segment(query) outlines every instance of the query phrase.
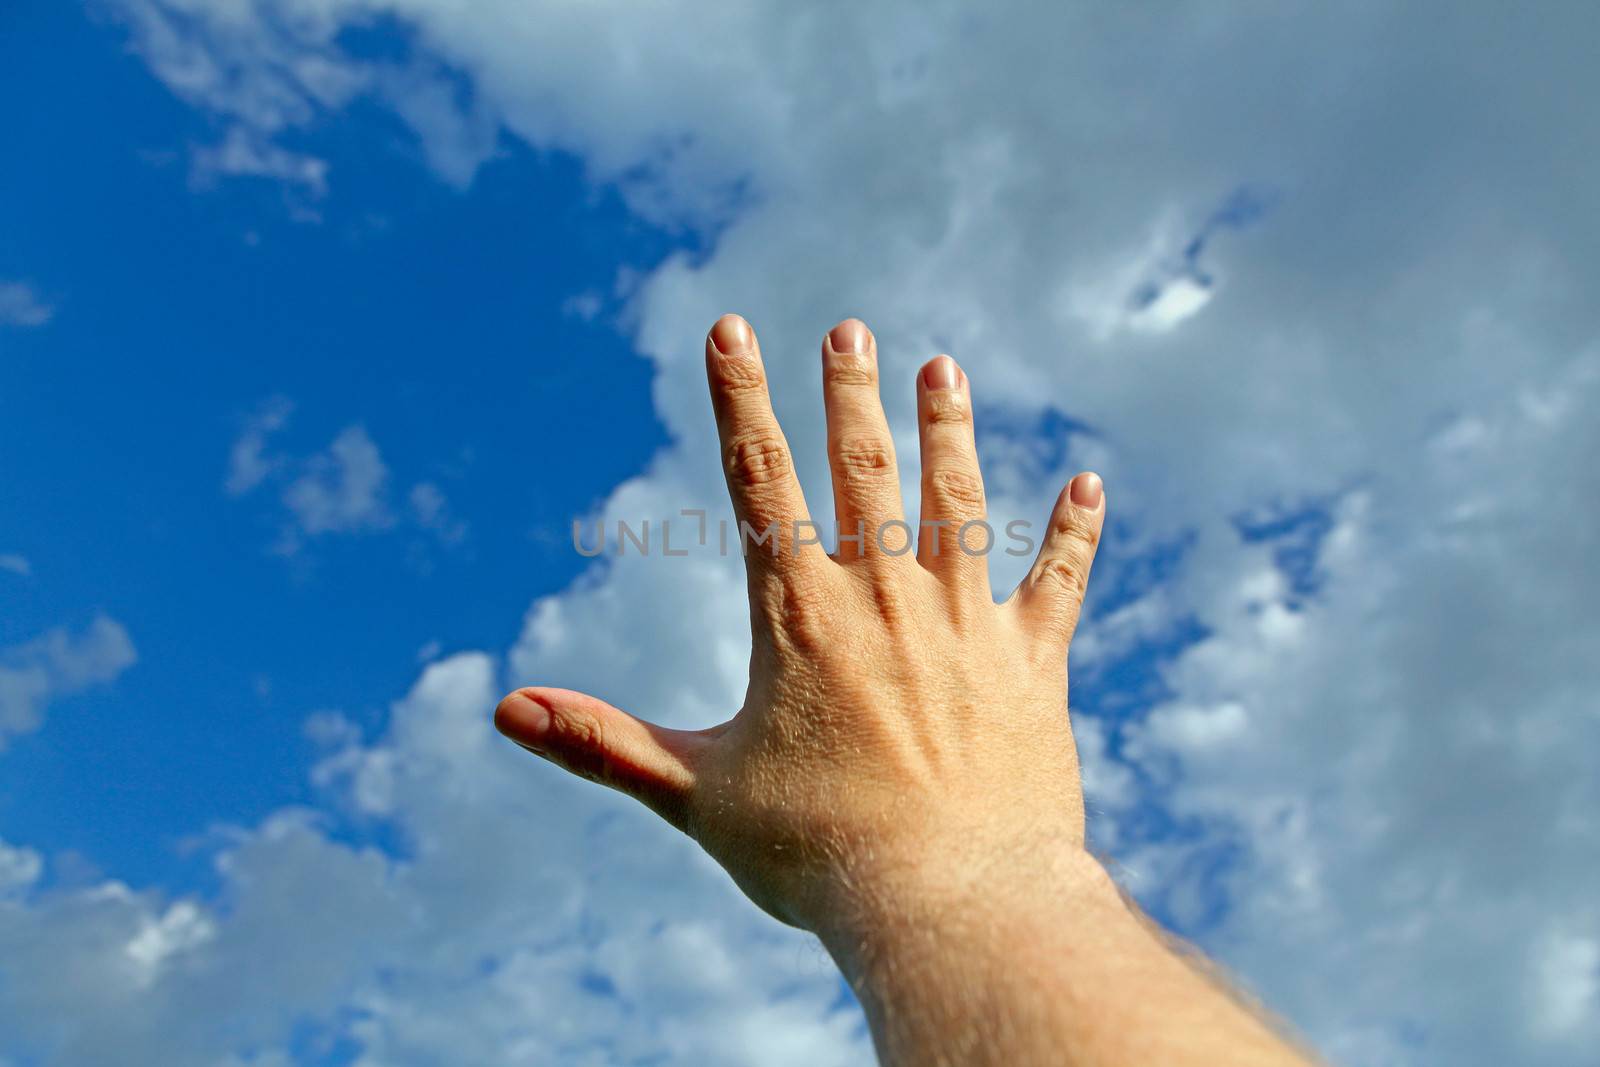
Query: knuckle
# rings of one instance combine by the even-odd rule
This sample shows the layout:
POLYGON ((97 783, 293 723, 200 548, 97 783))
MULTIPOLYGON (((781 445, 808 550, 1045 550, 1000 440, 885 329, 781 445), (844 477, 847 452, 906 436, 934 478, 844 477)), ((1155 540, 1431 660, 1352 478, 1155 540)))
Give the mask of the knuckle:
POLYGON ((551 736, 558 739, 552 754, 569 772, 586 779, 608 785, 613 778, 610 754, 603 726, 600 720, 593 716, 563 710, 552 713, 550 722, 551 736))
POLYGON ((791 460, 784 440, 775 431, 764 429, 758 432, 736 437, 726 445, 724 458, 729 480, 738 486, 753 487, 772 482, 788 474, 791 468, 791 460))
POLYGON ((823 373, 824 384, 834 386, 872 386, 877 384, 877 374, 875 362, 866 357, 850 358, 837 356, 826 363, 823 373))
POLYGON ((958 425, 967 425, 971 423, 971 411, 966 399, 959 391, 952 390, 927 394, 925 399, 924 422, 930 426, 949 424, 958 425))
POLYGON ((942 501, 968 508, 980 508, 984 502, 984 491, 981 477, 974 472, 959 468, 939 468, 930 472, 928 478, 930 488, 942 501))
POLYGON ((602 732, 599 722, 592 716, 577 714, 569 710, 552 711, 550 722, 550 729, 553 735, 561 739, 564 745, 583 750, 595 749, 603 741, 602 732))
POLYGON ((893 464, 892 452, 888 443, 877 437, 846 437, 838 440, 831 451, 836 467, 848 477, 871 477, 889 471, 893 464))
POLYGON ((738 393, 750 390, 764 388, 766 382, 763 368, 760 362, 754 359, 724 359, 716 362, 715 368, 716 381, 721 390, 727 393, 738 393))
POLYGON ((1056 537, 1080 543, 1092 550, 1098 545, 1100 534, 1089 517, 1074 509, 1070 509, 1063 513, 1058 514, 1051 524, 1051 534, 1056 537))
POLYGON ((1041 561, 1035 577, 1035 584, 1047 590, 1051 589, 1068 593, 1074 600, 1081 599, 1086 589, 1087 569, 1076 561, 1065 557, 1054 557, 1041 561))

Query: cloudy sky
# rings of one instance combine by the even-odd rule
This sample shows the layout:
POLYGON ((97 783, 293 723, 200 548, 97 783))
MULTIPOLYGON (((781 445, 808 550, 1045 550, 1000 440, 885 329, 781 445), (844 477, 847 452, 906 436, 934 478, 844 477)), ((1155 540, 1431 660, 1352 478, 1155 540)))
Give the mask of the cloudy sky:
MULTIPOLYGON (((571 520, 726 512, 699 360, 705 328, 728 309, 754 322, 813 508, 830 513, 816 365, 821 332, 850 313, 873 325, 903 458, 915 456, 913 368, 949 350, 972 376, 994 516, 1040 520, 1066 477, 1089 466, 1105 475, 1115 510, 1074 654, 1073 701, 1098 849, 1149 910, 1204 947, 1337 1063, 1576 1065, 1600 1043, 1600 509, 1593 459, 1600 451, 1600 126, 1592 107, 1600 9, 1580 4, 885 5, 532 3, 526 0, 20 0, 0 9, 5 150, 0 173, 0 1065, 865 1064, 871 1053, 859 1012, 817 944, 759 915, 690 844, 627 803, 529 760, 491 732, 493 702, 516 683, 569 685, 674 726, 718 722, 741 702, 749 635, 736 560, 579 557, 568 540, 571 520)), ((1023 562, 996 557, 1001 589, 1023 562)))

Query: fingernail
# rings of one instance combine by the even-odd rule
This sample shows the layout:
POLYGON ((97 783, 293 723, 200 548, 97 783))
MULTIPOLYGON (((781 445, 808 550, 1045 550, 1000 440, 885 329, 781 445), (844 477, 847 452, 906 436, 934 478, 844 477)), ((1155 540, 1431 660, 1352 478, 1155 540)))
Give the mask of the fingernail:
POLYGON ((930 389, 954 389, 959 386, 961 375, 959 368, 953 359, 947 355, 938 355, 923 368, 923 378, 925 386, 930 389))
POLYGON ((726 314, 717 320, 710 332, 710 340, 719 353, 726 355, 746 351, 752 346, 752 331, 745 319, 736 314, 726 314))
POLYGON ((536 752, 541 751, 539 747, 548 731, 550 719, 549 710, 539 701, 520 691, 509 696, 502 701, 496 711, 495 724, 499 731, 519 745, 536 752))
POLYGON ((829 333, 830 344, 834 352, 841 354, 866 353, 870 342, 870 334, 865 324, 857 319, 851 318, 838 323, 829 333))
POLYGON ((1071 501, 1078 506, 1092 509, 1098 507, 1102 498, 1103 486, 1101 478, 1093 472, 1084 472, 1076 476, 1070 483, 1069 494, 1071 501))

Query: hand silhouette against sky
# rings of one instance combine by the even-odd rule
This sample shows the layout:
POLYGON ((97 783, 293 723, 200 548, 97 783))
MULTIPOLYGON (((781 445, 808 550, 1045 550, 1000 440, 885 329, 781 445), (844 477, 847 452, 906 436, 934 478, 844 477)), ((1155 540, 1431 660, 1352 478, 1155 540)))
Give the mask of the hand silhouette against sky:
POLYGON ((1301 1063, 1270 1029, 1172 949, 1126 902, 1085 847, 1084 802, 1067 708, 1067 657, 1106 514, 1106 495, 1096 474, 1080 473, 1061 491, 1031 570, 1004 601, 996 603, 989 584, 984 491, 974 440, 970 381, 952 358, 938 355, 917 376, 922 516, 907 523, 891 436, 879 397, 875 339, 860 320, 841 321, 822 341, 822 369, 839 546, 831 556, 802 530, 811 517, 769 398, 758 342, 745 319, 727 314, 709 331, 705 359, 728 485, 739 527, 773 536, 745 549, 754 642, 745 704, 722 725, 694 732, 657 727, 587 694, 532 686, 510 694, 496 710, 497 727, 518 744, 574 772, 632 795, 704 846, 757 904, 780 920, 816 933, 859 993, 884 1062, 911 1064, 1301 1063))

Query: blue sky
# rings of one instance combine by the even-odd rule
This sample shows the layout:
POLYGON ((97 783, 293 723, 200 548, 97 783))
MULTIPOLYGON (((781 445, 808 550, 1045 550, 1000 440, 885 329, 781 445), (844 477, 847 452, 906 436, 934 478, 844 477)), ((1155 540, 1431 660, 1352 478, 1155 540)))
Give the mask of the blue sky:
POLYGON ((0 644, 15 644, 57 624, 79 629, 102 611, 127 626, 141 659, 114 687, 68 697, 52 710, 49 729, 8 751, 0 810, 8 838, 44 842, 137 884, 186 885, 198 863, 176 846, 214 821, 251 823, 281 805, 311 800, 302 720, 325 707, 375 722, 430 641, 449 649, 503 643, 532 596, 565 586, 584 562, 567 548, 567 522, 645 463, 664 436, 648 402, 648 369, 614 330, 563 311, 569 296, 610 290, 619 265, 649 266, 686 241, 634 222, 610 196, 587 189, 572 159, 512 146, 465 191, 441 184, 419 166, 411 138, 378 115, 337 116, 303 140, 341 176, 315 224, 293 221, 277 183, 242 179, 191 189, 184 147, 215 135, 206 119, 176 101, 127 50, 123 33, 66 6, 37 4, 7 15, 3 72, 7 100, 50 99, 51 107, 10 110, 0 275, 28 277, 56 311, 46 328, 5 332, 3 544, 31 562, 32 576, 7 575, 0 644), (447 546, 419 529, 352 541, 328 535, 286 560, 271 553, 284 512, 271 488, 236 501, 223 493, 230 448, 243 423, 273 397, 288 398, 294 411, 273 445, 289 452, 318 452, 347 424, 366 427, 398 482, 436 482, 468 532, 447 546))
POLYGON ((738 706, 748 650, 743 583, 732 560, 583 560, 569 545, 569 522, 725 508, 699 361, 704 329, 727 309, 754 321, 814 513, 829 510, 815 358, 822 330, 851 313, 875 328, 908 494, 916 499, 911 374, 937 350, 954 353, 974 382, 992 513, 1037 521, 1075 470, 1105 475, 1112 519, 1072 664, 1072 699, 1096 845, 1148 909, 1205 948, 1338 1063, 1575 1064, 1600 1038, 1600 819, 1594 503, 1577 460, 1600 450, 1594 392, 1600 385, 1600 217, 1587 208, 1600 163, 1586 10, 1511 19, 1495 4, 1187 13, 971 10, 957 4, 570 9, 515 0, 98 0, 9 4, 0 19, 5 155, 0 171, 0 1067, 123 1061, 177 1064, 862 1064, 870 1054, 858 1013, 815 944, 759 915, 694 848, 627 803, 527 760, 488 728, 494 700, 514 683, 572 685, 670 725, 708 725, 738 706))

